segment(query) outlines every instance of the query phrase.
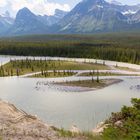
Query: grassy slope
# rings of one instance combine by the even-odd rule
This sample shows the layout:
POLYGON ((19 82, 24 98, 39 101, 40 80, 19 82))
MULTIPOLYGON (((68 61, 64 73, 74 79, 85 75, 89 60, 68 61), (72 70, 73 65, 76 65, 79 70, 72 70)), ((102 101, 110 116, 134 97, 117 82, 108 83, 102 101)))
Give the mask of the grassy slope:
POLYGON ((67 77, 75 75, 77 73, 69 72, 45 72, 42 74, 43 73, 39 74, 36 74, 32 76, 29 77, 33 78, 52 78, 63 77, 67 77))

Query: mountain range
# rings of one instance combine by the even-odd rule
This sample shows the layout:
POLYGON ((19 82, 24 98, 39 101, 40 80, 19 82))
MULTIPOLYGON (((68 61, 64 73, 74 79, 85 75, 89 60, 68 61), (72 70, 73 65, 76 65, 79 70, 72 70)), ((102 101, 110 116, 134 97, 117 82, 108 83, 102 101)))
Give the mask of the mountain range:
POLYGON ((83 0, 82 2, 77 5, 74 9, 65 16, 63 20, 62 20, 58 23, 59 27, 59 32, 63 32, 67 33, 71 32, 78 33, 87 33, 100 32, 117 31, 122 30, 133 29, 137 27, 138 25, 136 24, 139 22, 135 21, 134 20, 133 15, 134 17, 137 13, 139 16, 139 12, 140 8, 137 4, 137 6, 117 5, 113 3, 109 3, 103 0, 83 0))
POLYGON ((31 11, 27 8, 24 8, 18 11, 18 12, 15 19, 11 18, 9 13, 7 11, 6 14, 0 16, 0 34, 4 36, 7 35, 11 36, 12 35, 38 34, 60 33, 87 33, 108 32, 127 31, 136 30, 140 30, 140 5, 132 5, 134 6, 127 5, 123 5, 120 3, 114 0, 111 2, 107 2, 104 0, 84 0, 79 3, 69 12, 62 11, 58 9, 56 9, 55 13, 53 16, 43 15, 45 16, 37 15, 36 15, 31 11))

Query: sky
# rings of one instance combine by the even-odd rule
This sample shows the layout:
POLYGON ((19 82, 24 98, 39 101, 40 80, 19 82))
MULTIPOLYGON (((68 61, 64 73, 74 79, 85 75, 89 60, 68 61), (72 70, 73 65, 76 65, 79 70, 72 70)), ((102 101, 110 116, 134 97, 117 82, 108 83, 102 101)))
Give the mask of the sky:
MULTIPOLYGON (((33 12, 38 15, 53 15, 55 10, 56 9, 60 9, 66 11, 70 11, 75 5, 81 1, 82 0, 0 0, 0 14, 5 13, 7 11, 9 11, 12 17, 15 17, 18 10, 24 7, 26 7, 28 8, 33 12)), ((140 0, 116 0, 124 4, 132 5, 140 3, 140 0)), ((106 1, 110 1, 112 0, 108 0, 106 1)))

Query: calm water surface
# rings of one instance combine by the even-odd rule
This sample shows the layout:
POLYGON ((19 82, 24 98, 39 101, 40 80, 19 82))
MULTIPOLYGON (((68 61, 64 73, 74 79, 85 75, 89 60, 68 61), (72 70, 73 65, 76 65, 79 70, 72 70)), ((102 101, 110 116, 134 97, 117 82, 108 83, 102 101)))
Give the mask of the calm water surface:
MULTIPOLYGON (((19 78, 0 78, 0 98, 14 104, 21 109, 25 110, 26 112, 37 116, 49 124, 68 129, 74 124, 83 130, 90 130, 96 126, 100 122, 104 120, 109 116, 111 112, 119 111, 122 105, 130 105, 130 100, 132 97, 136 97, 140 98, 140 90, 130 90, 130 86, 140 84, 140 78, 131 78, 125 77, 127 78, 123 78, 124 81, 118 84, 113 85, 100 90, 95 91, 83 92, 80 93, 76 92, 66 92, 57 90, 55 87, 50 88, 47 86, 43 86, 40 90, 36 90, 36 83, 39 81, 46 81, 45 79, 41 79, 19 78)), ((5 61, 5 59, 2 60, 5 61)))

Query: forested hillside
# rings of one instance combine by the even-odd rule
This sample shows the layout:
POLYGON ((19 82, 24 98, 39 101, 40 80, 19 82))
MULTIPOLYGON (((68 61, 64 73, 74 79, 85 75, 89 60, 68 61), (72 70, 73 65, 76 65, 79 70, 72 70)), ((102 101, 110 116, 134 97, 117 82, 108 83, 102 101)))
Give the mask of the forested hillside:
POLYGON ((111 60, 127 62, 132 63, 140 64, 140 33, 116 33, 112 34, 108 34, 82 35, 42 35, 26 36, 20 37, 6 38, 2 38, 0 41, 0 54, 3 55, 13 55, 34 56, 51 56, 70 57, 91 58, 100 59, 111 60))

